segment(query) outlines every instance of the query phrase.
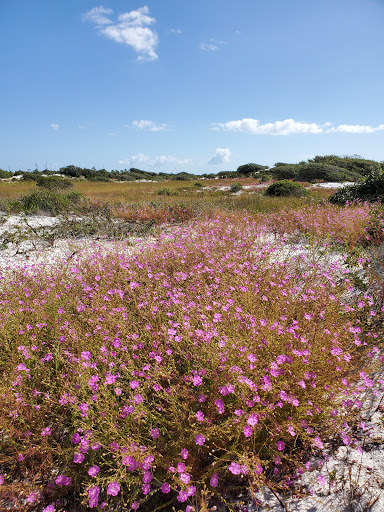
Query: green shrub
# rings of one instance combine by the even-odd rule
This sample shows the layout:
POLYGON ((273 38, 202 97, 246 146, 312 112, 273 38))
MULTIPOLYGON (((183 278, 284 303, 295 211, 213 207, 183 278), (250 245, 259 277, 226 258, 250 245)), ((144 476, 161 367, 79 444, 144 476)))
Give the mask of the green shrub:
POLYGON ((53 190, 36 190, 24 196, 18 201, 21 206, 21 210, 28 214, 35 214, 41 212, 47 212, 55 215, 61 213, 73 210, 73 208, 79 205, 83 197, 79 192, 73 191, 67 194, 62 194, 53 190))
POLYGON ((177 192, 173 191, 172 191, 168 188, 162 188, 157 191, 157 195, 172 196, 178 195, 177 194, 177 192))
POLYGON ((360 178, 360 174, 354 171, 331 164, 316 162, 302 162, 298 164, 280 164, 269 170, 274 178, 279 180, 292 179, 296 181, 301 181, 312 182, 316 180, 332 181, 336 182, 349 181, 354 181, 360 178))
POLYGON ((308 191, 301 184, 287 180, 282 180, 272 184, 266 189, 265 194, 271 196, 294 196, 298 197, 303 196, 308 194, 308 191))
POLYGON ((238 175, 249 176, 254 175, 258 175, 266 169, 268 169, 268 166, 264 166, 259 164, 251 163, 247 163, 249 164, 245 164, 238 167, 236 172, 238 175))
POLYGON ((362 176, 367 176, 373 172, 379 172, 380 170, 384 170, 382 163, 377 162, 373 160, 369 160, 363 159, 357 155, 340 157, 335 155, 325 155, 323 156, 316 156, 312 159, 308 160, 310 163, 313 162, 323 164, 327 164, 341 168, 345 169, 348 172, 362 176))
POLYGON ((230 190, 231 193, 236 193, 242 190, 243 188, 242 184, 240 183, 235 183, 231 185, 230 190))
POLYGON ((330 202, 334 204, 338 204, 342 205, 348 202, 359 200, 366 201, 377 201, 384 202, 384 172, 373 172, 364 180, 352 185, 337 190, 329 199, 330 202))
POLYGON ((68 179, 63 177, 57 176, 52 176, 46 177, 40 176, 36 181, 36 185, 45 189, 50 190, 64 190, 73 187, 73 183, 68 179))
POLYGON ((0 168, 0 179, 4 179, 12 177, 13 174, 11 172, 7 171, 4 170, 0 168))

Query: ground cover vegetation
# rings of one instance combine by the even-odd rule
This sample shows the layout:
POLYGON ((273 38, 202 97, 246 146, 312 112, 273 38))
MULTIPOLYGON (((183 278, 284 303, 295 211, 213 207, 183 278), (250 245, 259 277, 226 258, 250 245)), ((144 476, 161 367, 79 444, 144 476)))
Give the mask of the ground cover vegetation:
POLYGON ((279 496, 310 493, 310 489, 296 489, 297 476, 311 469, 313 458, 323 459, 324 449, 339 445, 358 447, 362 392, 378 393, 384 382, 371 376, 382 363, 382 298, 369 283, 369 261, 364 250, 381 245, 384 231, 383 207, 378 203, 354 202, 341 206, 324 200, 331 192, 316 190, 305 197, 269 197, 261 191, 243 188, 260 180, 236 177, 235 181, 219 180, 186 184, 181 180, 164 183, 97 183, 73 180, 74 192, 28 183, 2 183, 0 190, 8 190, 1 207, 5 220, 11 211, 22 211, 27 194, 50 194, 58 200, 76 192, 80 197, 58 212, 44 204, 28 211, 59 213, 75 236, 108 232, 111 239, 123 239, 133 225, 157 226, 149 243, 92 254, 86 259, 76 255, 60 265, 0 270, 0 402, 0 504, 5 509, 22 511, 139 510, 189 511, 236 510, 235 499, 244 490, 251 493, 265 485, 279 496), (365 266, 364 279, 357 283, 355 273, 365 266), (232 193, 229 187, 239 183, 243 187, 232 193), (339 259, 330 257, 337 249, 339 259), (226 190, 216 190, 226 183, 226 190))

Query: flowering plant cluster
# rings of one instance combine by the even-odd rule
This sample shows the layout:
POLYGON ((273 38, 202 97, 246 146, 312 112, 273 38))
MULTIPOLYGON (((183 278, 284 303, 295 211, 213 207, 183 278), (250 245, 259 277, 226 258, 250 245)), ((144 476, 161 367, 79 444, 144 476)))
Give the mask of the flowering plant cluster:
POLYGON ((347 269, 337 264, 327 265, 308 261, 307 267, 299 266, 288 257, 283 260, 276 258, 280 242, 259 243, 262 227, 246 215, 239 225, 219 215, 213 219, 175 230, 144 250, 130 255, 121 253, 93 254, 87 262, 73 261, 66 267, 49 271, 39 268, 32 272, 24 269, 2 278, 0 296, 0 406, 3 412, 0 421, 1 444, 0 459, 2 495, 20 510, 60 510, 75 500, 87 509, 116 510, 117 506, 149 511, 166 504, 190 511, 206 505, 208 488, 211 505, 232 488, 289 487, 300 472, 309 468, 311 455, 320 455, 328 438, 337 437, 343 444, 358 446, 352 426, 361 406, 360 395, 366 388, 376 392, 370 369, 382 357, 375 343, 378 335, 361 320, 363 314, 375 316, 374 301, 369 295, 353 302, 347 269))
POLYGON ((280 210, 278 213, 266 215, 265 224, 268 229, 280 236, 295 236, 310 235, 319 239, 326 239, 333 244, 345 244, 349 247, 353 247, 357 244, 376 244, 381 243, 384 238, 384 216, 382 206, 375 203, 354 201, 342 207, 328 203, 320 203, 316 205, 308 205, 300 208, 280 210))

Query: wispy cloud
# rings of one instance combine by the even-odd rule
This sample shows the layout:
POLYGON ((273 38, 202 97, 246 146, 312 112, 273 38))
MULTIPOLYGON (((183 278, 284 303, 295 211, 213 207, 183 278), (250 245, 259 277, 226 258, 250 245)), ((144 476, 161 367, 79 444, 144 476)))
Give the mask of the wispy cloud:
POLYGON ((112 24, 112 21, 104 15, 108 14, 108 15, 113 13, 113 9, 107 9, 102 6, 100 6, 92 9, 86 13, 83 17, 84 20, 90 21, 94 23, 98 26, 107 25, 112 24))
POLYGON ((170 31, 171 33, 179 35, 183 33, 181 29, 171 29, 170 31))
POLYGON ((50 128, 54 131, 58 131, 60 129, 60 125, 56 123, 52 123, 51 125, 50 123, 50 128))
POLYGON ((190 159, 179 159, 173 156, 167 155, 163 155, 151 157, 142 153, 135 155, 123 160, 119 160, 119 165, 127 165, 131 167, 139 166, 154 167, 162 166, 179 165, 184 165, 189 164, 193 161, 190 159))
POLYGON ((379 131, 384 130, 384 124, 374 127, 367 125, 350 125, 344 124, 336 127, 333 127, 328 130, 327 129, 328 133, 336 132, 343 133, 351 133, 356 134, 373 133, 379 131))
POLYGON ((380 125, 376 127, 361 125, 353 125, 343 124, 335 127, 329 122, 322 124, 299 121, 292 119, 288 119, 271 123, 261 124, 259 120, 251 118, 245 118, 240 120, 229 121, 225 123, 213 123, 211 126, 213 130, 221 130, 237 132, 243 132, 255 134, 280 135, 309 134, 332 133, 353 133, 357 134, 368 133, 373 133, 380 130, 384 130, 384 125, 380 125))
POLYGON ((153 132, 162 131, 168 129, 168 125, 166 124, 157 124, 156 122, 149 120, 136 120, 132 122, 132 125, 138 129, 144 131, 155 131, 153 132))
POLYGON ((111 20, 110 15, 114 12, 110 9, 106 9, 102 6, 94 8, 85 14, 83 20, 92 22, 99 33, 112 40, 118 43, 130 46, 138 55, 138 60, 143 61, 152 61, 158 58, 156 50, 158 43, 158 34, 149 27, 150 25, 156 22, 156 19, 149 16, 149 8, 145 6, 138 9, 120 14, 115 22, 111 20))
POLYGON ((212 38, 207 42, 203 42, 199 44, 199 48, 204 51, 207 51, 214 52, 219 50, 221 46, 225 44, 225 41, 220 41, 212 38))
POLYGON ((210 159, 207 164, 212 164, 214 165, 228 163, 230 162, 231 152, 228 148, 216 148, 216 152, 215 153, 210 159))

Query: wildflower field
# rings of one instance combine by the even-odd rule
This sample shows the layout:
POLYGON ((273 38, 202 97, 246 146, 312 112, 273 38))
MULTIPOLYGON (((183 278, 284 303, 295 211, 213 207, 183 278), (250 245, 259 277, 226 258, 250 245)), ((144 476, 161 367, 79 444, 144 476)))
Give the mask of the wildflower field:
POLYGON ((377 282, 371 286, 367 248, 374 251, 383 241, 384 219, 382 207, 365 203, 336 206, 311 198, 289 200, 248 196, 213 198, 214 192, 207 192, 196 207, 192 200, 181 205, 171 196, 160 206, 119 200, 109 206, 115 219, 135 217, 134 221, 155 221, 159 226, 149 241, 129 249, 113 244, 108 252, 93 251, 87 259, 78 255, 57 265, 23 266, 0 272, 0 510, 71 512, 93 509, 111 511, 131 510, 200 512, 238 510, 233 503, 242 492, 254 493, 264 486, 280 497, 295 492, 294 480, 311 469, 312 460, 334 445, 359 447, 361 436, 356 433, 365 427, 360 414, 364 392, 379 396, 384 384, 379 371, 383 361, 381 328, 383 309, 377 282))

